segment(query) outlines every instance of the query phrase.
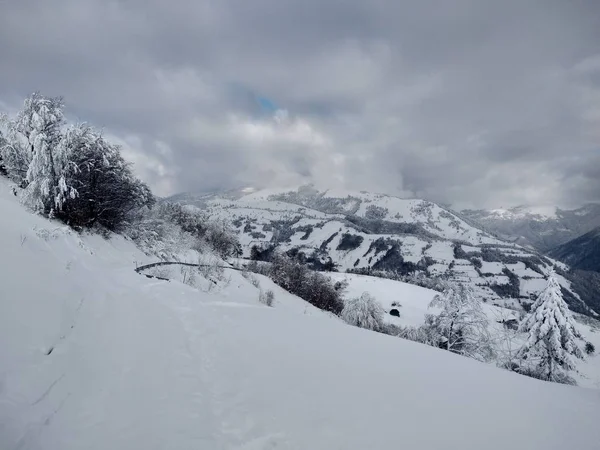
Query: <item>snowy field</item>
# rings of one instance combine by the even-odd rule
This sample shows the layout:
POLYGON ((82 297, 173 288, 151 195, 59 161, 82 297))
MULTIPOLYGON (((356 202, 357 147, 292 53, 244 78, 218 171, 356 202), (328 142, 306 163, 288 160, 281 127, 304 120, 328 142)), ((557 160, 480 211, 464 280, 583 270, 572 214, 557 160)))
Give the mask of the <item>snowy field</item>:
MULTIPOLYGON (((594 390, 540 382, 425 346, 349 326, 260 279, 261 287, 275 290, 276 304, 271 308, 258 303, 258 289, 234 270, 210 291, 140 276, 132 269, 149 260, 130 242, 118 237, 107 241, 97 236, 79 236, 58 224, 31 215, 19 206, 5 184, 0 183, 0 442, 0 449, 63 450, 78 449, 233 449, 237 450, 288 449, 380 449, 401 448, 425 450, 452 449, 597 449, 600 436, 597 420, 600 409, 600 395, 594 390)), ((417 323, 421 314, 416 306, 428 302, 433 292, 411 286, 387 285, 366 280, 355 291, 369 287, 375 297, 400 299, 405 320, 417 323)))

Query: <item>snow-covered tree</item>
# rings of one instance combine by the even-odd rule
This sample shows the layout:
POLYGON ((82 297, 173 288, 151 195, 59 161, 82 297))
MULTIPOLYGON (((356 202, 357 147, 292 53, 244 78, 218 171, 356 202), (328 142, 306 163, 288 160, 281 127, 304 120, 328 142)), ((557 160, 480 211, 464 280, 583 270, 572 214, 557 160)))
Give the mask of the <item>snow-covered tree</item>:
POLYGON ((91 226, 99 224, 111 230, 117 229, 126 219, 131 210, 152 204, 154 200, 149 188, 134 176, 128 163, 122 158, 119 147, 110 143, 96 130, 85 124, 68 127, 59 145, 63 154, 68 156, 68 165, 63 172, 64 183, 78 192, 76 198, 67 198, 62 190, 58 192, 56 205, 60 206, 57 216, 74 226, 91 226))
POLYGON ((4 160, 2 154, 2 149, 6 146, 7 142, 3 135, 1 128, 0 131, 0 175, 8 175, 8 172, 6 166, 5 167, 4 160))
POLYGON ((549 275, 546 287, 540 294, 531 309, 531 313, 524 319, 520 326, 520 331, 528 333, 527 340, 518 353, 518 357, 522 362, 522 371, 543 379, 551 381, 565 380, 566 371, 576 369, 573 357, 583 359, 584 354, 575 340, 583 338, 576 328, 573 318, 562 296, 561 289, 554 273, 549 275))
POLYGON ((435 296, 429 306, 441 308, 440 314, 436 315, 426 315, 426 326, 430 331, 438 335, 438 345, 452 352, 457 353, 480 360, 487 361, 493 358, 495 353, 488 329, 489 321, 483 310, 481 301, 476 297, 471 289, 462 284, 448 286, 442 293, 435 296))
POLYGON ((349 324, 359 327, 371 330, 378 331, 382 330, 384 325, 383 320, 384 311, 380 304, 367 292, 363 292, 360 297, 352 298, 345 301, 344 309, 342 310, 341 317, 349 324))
POLYGON ((17 162, 24 158, 30 159, 24 181, 27 186, 25 197, 26 202, 39 212, 48 213, 61 209, 67 198, 74 198, 77 194, 76 190, 66 182, 65 174, 69 167, 69 148, 61 143, 63 139, 62 130, 64 124, 63 103, 62 98, 49 98, 35 92, 25 100, 23 109, 19 112, 16 118, 8 121, 8 126, 12 140, 11 154, 17 162))
POLYGON ((26 182, 26 177, 32 155, 28 150, 26 144, 27 140, 16 130, 16 122, 9 119, 8 115, 0 115, 0 125, 5 131, 4 136, 0 136, 0 158, 5 174, 20 186, 25 188, 26 182))

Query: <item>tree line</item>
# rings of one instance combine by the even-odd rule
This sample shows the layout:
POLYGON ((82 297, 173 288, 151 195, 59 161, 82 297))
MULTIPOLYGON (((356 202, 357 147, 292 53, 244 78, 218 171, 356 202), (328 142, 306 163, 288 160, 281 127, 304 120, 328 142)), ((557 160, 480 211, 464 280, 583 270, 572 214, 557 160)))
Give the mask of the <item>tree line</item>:
POLYGON ((130 166, 121 155, 119 146, 109 142, 100 131, 87 124, 67 124, 64 114, 64 103, 61 97, 45 97, 37 92, 26 99, 22 109, 14 116, 3 115, 1 122, 4 133, 0 134, 0 164, 4 173, 23 189, 23 200, 33 210, 46 216, 55 217, 76 228, 91 227, 99 225, 115 232, 126 220, 129 212, 134 209, 153 206, 155 199, 147 185, 134 176, 130 166))
POLYGON ((241 249, 236 236, 225 222, 209 218, 201 211, 156 199, 148 186, 133 174, 132 167, 122 156, 120 147, 106 139, 101 131, 86 123, 70 124, 65 119, 63 98, 59 97, 48 97, 35 92, 25 100, 22 108, 14 115, 0 114, 0 174, 9 178, 17 185, 22 202, 36 213, 60 220, 77 230, 91 229, 121 233, 134 240, 143 251, 159 256, 170 257, 182 251, 193 249, 201 253, 208 250, 222 258, 241 254, 241 249))

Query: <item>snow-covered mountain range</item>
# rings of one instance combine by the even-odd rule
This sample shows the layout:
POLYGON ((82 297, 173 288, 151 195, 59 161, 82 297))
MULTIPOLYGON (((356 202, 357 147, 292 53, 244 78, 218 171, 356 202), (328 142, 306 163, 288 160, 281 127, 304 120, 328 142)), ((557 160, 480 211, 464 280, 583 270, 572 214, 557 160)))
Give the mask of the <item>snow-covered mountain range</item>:
MULTIPOLYGON (((262 251, 275 247, 284 251, 302 255, 311 264, 335 266, 338 271, 386 271, 408 277, 421 275, 430 278, 436 277, 468 283, 486 301, 516 308, 528 303, 543 289, 547 275, 555 266, 560 272, 568 267, 535 251, 503 240, 476 226, 474 221, 434 203, 419 199, 404 199, 388 195, 337 190, 319 191, 310 185, 293 190, 285 189, 255 190, 250 188, 218 194, 181 194, 168 199, 203 209, 212 217, 220 217, 233 226, 239 235, 245 257, 250 257, 253 247, 262 251)), ((560 280, 572 309, 583 311, 587 309, 576 288, 568 279, 560 276, 560 280)))
POLYGON ((591 203, 577 209, 571 210, 565 210, 554 207, 519 207, 508 209, 482 210, 461 210, 461 216, 496 235, 502 239, 522 245, 529 246, 541 251, 546 252, 556 247, 582 235, 600 226, 600 203, 591 203))

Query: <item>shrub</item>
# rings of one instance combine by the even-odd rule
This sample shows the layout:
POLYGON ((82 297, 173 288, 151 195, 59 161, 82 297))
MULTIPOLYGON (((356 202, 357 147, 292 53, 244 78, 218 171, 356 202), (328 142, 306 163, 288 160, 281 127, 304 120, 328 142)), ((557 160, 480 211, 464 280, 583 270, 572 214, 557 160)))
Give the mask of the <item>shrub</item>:
POLYGON ((268 290, 264 292, 261 290, 259 294, 259 301, 267 306, 271 307, 273 305, 274 301, 274 293, 272 290, 268 290))
POLYGON ((241 273, 243 277, 250 281, 250 282, 254 287, 259 288, 260 286, 260 282, 256 276, 251 271, 247 270, 243 270, 241 273))
POLYGON ((402 327, 399 326, 394 324, 388 323, 382 323, 382 329, 378 331, 383 334, 386 334, 392 336, 398 336, 400 332, 401 334, 402 327))
POLYGON ((383 328, 383 317, 384 311, 380 304, 367 292, 363 292, 362 296, 346 300, 341 316, 348 324, 375 331, 381 331, 383 328))
POLYGON ((420 327, 400 327, 399 332, 395 335, 398 337, 420 343, 432 346, 437 346, 438 342, 436 333, 433 333, 433 330, 425 326, 420 327))
POLYGON ((585 350, 586 354, 590 355, 594 354, 595 350, 595 346, 590 342, 586 342, 585 346, 585 350))
POLYGON ((533 369, 529 367, 516 367, 514 371, 522 375, 530 377, 536 379, 544 381, 548 381, 557 383, 562 384, 571 385, 575 386, 577 384, 575 380, 567 374, 563 372, 557 372, 550 378, 548 378, 547 374, 542 371, 538 369, 533 369))
POLYGON ((215 283, 218 281, 221 281, 225 279, 224 273, 225 273, 223 266, 221 264, 221 260, 215 257, 209 256, 200 256, 198 263, 198 272, 205 278, 215 283))
POLYGON ((196 274, 199 271, 195 268, 187 266, 181 266, 180 270, 182 277, 182 283, 193 287, 196 287, 196 274))
POLYGON ((265 274, 281 287, 305 300, 320 309, 339 315, 344 307, 340 291, 336 290, 333 282, 327 277, 317 272, 313 271, 284 255, 276 254, 271 265, 268 269, 265 274))

